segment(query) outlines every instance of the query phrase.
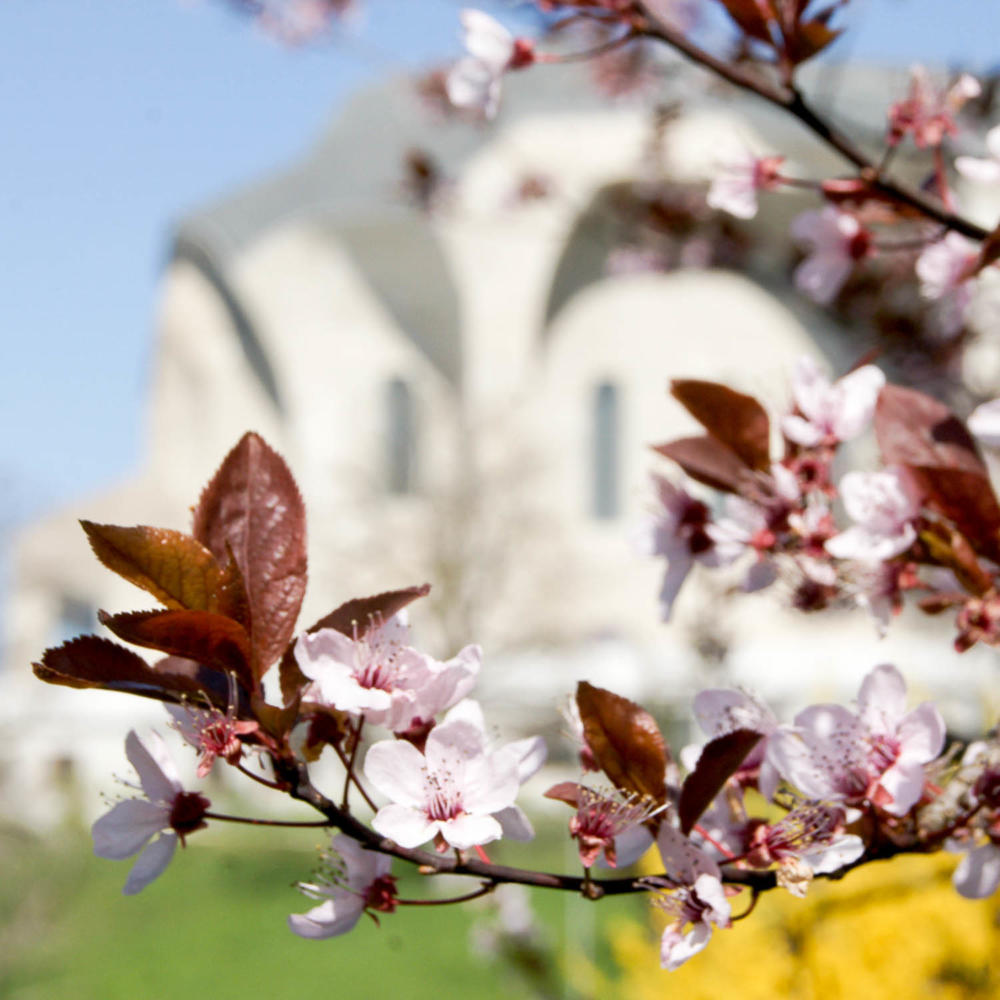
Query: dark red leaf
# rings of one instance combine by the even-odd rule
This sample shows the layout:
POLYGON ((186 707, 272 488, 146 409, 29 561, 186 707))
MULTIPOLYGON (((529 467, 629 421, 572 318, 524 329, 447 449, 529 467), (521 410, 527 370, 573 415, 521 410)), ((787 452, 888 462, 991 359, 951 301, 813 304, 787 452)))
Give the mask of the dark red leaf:
POLYGON ((239 624, 223 616, 201 611, 169 611, 134 612, 112 615, 100 611, 98 619, 118 637, 134 644, 159 650, 169 655, 191 660, 224 673, 234 673, 240 684, 250 691, 255 687, 250 665, 250 648, 247 635, 239 624))
POLYGON ((91 635, 79 637, 61 646, 46 650, 41 661, 33 664, 33 671, 38 678, 49 683, 78 688, 94 688, 120 691, 175 703, 186 697, 200 697, 205 687, 193 676, 151 667, 137 654, 109 640, 91 635))
MULTIPOLYGON (((333 628, 352 638, 363 636, 375 620, 386 621, 415 600, 428 594, 430 590, 430 584, 426 583, 420 586, 413 586, 368 597, 351 599, 315 623, 306 632, 313 633, 324 628, 333 628)), ((290 703, 308 682, 295 661, 293 643, 285 649, 279 668, 282 696, 286 704, 290 703)))
POLYGON ((247 433, 233 449, 202 494, 194 514, 193 533, 224 565, 231 553, 241 572, 248 600, 254 675, 258 681, 270 665, 282 654, 293 633, 306 586, 306 542, 304 505, 294 480, 284 461, 257 434, 247 433))
POLYGON ((669 752, 653 716, 632 701, 586 682, 579 682, 576 697, 584 730, 585 739, 600 767, 617 788, 649 797, 659 805, 667 799, 666 774, 669 752))
POLYGON ((973 439, 961 421, 944 405, 931 397, 912 389, 889 384, 883 387, 877 403, 874 420, 875 431, 884 463, 961 469, 988 478, 986 469, 973 439))
POLYGON ((772 41, 767 20, 756 0, 718 0, 739 28, 749 37, 771 45, 772 41))
POLYGON ((749 471, 746 465, 728 448, 713 438, 706 435, 679 439, 654 446, 653 450, 676 463, 694 480, 724 492, 738 493, 740 483, 749 471))
POLYGON ((769 419, 766 411, 756 399, 721 384, 697 380, 672 380, 671 393, 705 428, 709 434, 731 450, 750 468, 759 471, 770 471, 770 450, 769 419))
POLYGON ((926 505, 951 520, 975 551, 985 555, 995 562, 1000 562, 1000 508, 988 477, 979 473, 958 468, 946 468, 930 466, 911 466, 911 473, 924 495, 926 505))
POLYGON ((752 730, 738 729, 709 741, 703 749, 695 769, 685 780, 680 793, 679 808, 681 833, 688 834, 728 780, 737 770, 762 737, 760 733, 752 730))

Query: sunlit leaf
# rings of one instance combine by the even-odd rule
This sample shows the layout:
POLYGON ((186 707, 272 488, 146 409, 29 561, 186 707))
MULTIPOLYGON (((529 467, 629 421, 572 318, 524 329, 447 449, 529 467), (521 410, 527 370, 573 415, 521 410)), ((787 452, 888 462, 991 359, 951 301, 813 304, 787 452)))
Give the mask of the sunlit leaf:
POLYGON ((296 483, 283 460, 257 434, 247 433, 229 454, 203 493, 194 513, 193 533, 224 564, 231 553, 242 574, 249 604, 250 632, 255 677, 259 679, 269 666, 283 653, 293 633, 306 586, 306 543, 304 507, 296 483))

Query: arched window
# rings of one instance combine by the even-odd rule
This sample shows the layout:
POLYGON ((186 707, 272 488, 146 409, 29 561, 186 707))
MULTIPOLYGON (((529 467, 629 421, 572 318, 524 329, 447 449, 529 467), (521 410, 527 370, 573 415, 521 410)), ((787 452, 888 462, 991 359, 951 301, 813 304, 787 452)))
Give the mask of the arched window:
POLYGON ((393 378, 387 383, 385 408, 386 416, 385 438, 386 480, 387 489, 390 494, 401 495, 412 493, 414 489, 415 450, 414 404, 411 390, 407 382, 399 378, 393 378))
POLYGON ((602 382, 595 387, 592 406, 592 515, 599 519, 611 519, 619 516, 619 472, 620 394, 618 387, 610 382, 602 382))

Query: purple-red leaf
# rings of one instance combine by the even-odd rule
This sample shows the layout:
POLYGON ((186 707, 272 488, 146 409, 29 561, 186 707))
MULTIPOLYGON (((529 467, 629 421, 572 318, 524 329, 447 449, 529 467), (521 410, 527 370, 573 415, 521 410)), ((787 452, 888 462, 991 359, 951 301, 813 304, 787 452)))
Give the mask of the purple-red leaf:
MULTIPOLYGON (((426 583, 420 586, 413 586, 368 597, 350 599, 306 629, 309 634, 325 628, 335 629, 352 638, 358 638, 364 635, 374 622, 388 620, 415 600, 428 594, 430 590, 430 584, 426 583)), ((285 650, 279 667, 280 681, 283 700, 289 704, 309 681, 299 668, 294 656, 294 644, 290 644, 285 650)))
POLYGON ((646 796, 658 804, 664 803, 667 797, 666 774, 668 751, 665 742, 653 717, 638 705, 623 697, 581 681, 577 688, 576 699, 583 725, 585 739, 600 767, 618 789, 646 796))
POLYGON ((191 660, 224 673, 234 673, 240 684, 248 691, 254 690, 253 676, 250 667, 250 648, 247 635, 239 624, 223 616, 202 611, 166 611, 134 612, 112 615, 100 611, 99 620, 117 636, 130 643, 159 650, 169 655, 191 660))
POLYGON ((176 703, 186 697, 199 698, 205 688, 194 676, 151 667, 137 654, 109 640, 91 635, 79 637, 61 646, 47 649, 40 662, 33 664, 33 671, 38 678, 49 683, 78 688, 93 688, 115 690, 176 703))
POLYGON ((746 465, 728 448, 712 437, 704 435, 673 440, 653 447, 654 451, 675 462, 694 480, 724 492, 738 493, 740 483, 749 471, 746 465))
POLYGON ((910 471, 923 494, 927 506, 951 520, 975 551, 983 554, 995 562, 1000 562, 1000 508, 988 477, 962 468, 931 466, 911 466, 910 471))
POLYGON ((769 420, 766 410, 755 398, 738 392, 722 384, 697 380, 674 380, 671 384, 671 393, 705 428, 709 434, 731 450, 750 468, 759 471, 768 471, 770 467, 770 447, 769 420))
POLYGON ((681 833, 688 834, 728 780, 737 770, 762 737, 761 733, 752 730, 738 729, 709 741, 703 749, 695 769, 685 780, 680 793, 679 810, 681 833))
POLYGON ((772 45, 773 41, 770 33, 768 20, 756 0, 718 0, 739 28, 750 38, 772 45))
POLYGON ((306 540, 304 507, 296 483, 284 461, 257 434, 247 433, 224 460, 220 468, 205 489, 194 512, 193 535, 210 549, 220 563, 226 565, 230 552, 241 572, 249 605, 250 630, 254 675, 257 681, 285 649, 293 633, 306 586, 306 540))
POLYGON ((874 426, 883 461, 889 465, 895 464, 960 469, 988 478, 987 471, 974 441, 962 422, 944 405, 931 397, 912 389, 889 384, 881 390, 875 411, 874 426))

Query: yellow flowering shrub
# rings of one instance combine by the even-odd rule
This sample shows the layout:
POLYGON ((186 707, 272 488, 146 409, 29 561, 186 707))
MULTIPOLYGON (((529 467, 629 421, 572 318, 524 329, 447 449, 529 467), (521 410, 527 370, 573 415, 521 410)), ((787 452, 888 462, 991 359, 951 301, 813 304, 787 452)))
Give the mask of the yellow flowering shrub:
MULTIPOLYGON (((816 880, 804 901, 778 890, 763 894, 750 918, 736 922, 731 930, 715 932, 707 948, 675 973, 659 969, 659 934, 663 924, 654 910, 654 927, 627 922, 612 933, 611 946, 618 977, 603 982, 597 996, 646 1000, 668 996, 673 1000, 711 1000, 734 995, 743 1000, 839 1000, 895 1000, 993 998, 1000 995, 1000 909, 996 900, 971 901, 958 897, 949 880, 957 860, 954 856, 908 856, 859 868, 840 881, 816 880)), ((734 913, 741 912, 741 898, 735 898, 734 913)))

